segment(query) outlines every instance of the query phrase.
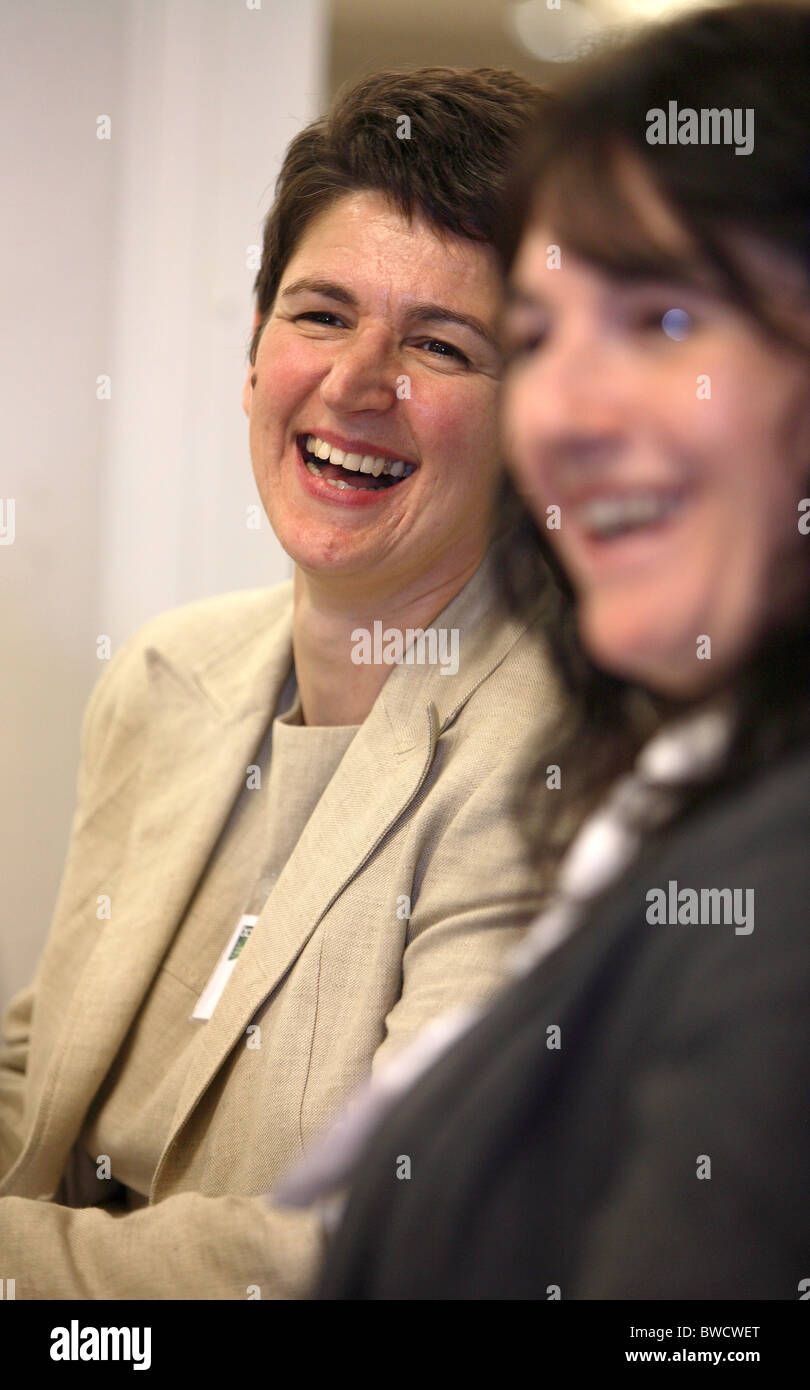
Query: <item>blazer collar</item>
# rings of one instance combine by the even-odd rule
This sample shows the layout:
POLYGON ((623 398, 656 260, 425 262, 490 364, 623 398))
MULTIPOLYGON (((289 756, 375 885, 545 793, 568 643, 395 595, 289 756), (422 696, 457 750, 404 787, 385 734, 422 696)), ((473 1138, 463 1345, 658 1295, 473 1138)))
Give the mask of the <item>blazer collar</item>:
POLYGON ((527 628, 528 622, 510 613, 501 592, 498 580, 501 551, 497 544, 492 544, 471 579, 429 626, 438 629, 458 629, 458 670, 447 675, 433 665, 395 665, 382 688, 379 699, 389 718, 397 747, 402 750, 410 746, 423 729, 426 708, 431 705, 435 708, 438 734, 444 731, 475 690, 497 667, 527 628))
MULTIPOLYGON (((498 543, 492 544, 469 581, 429 625, 433 628, 459 631, 458 670, 448 674, 435 666, 404 663, 393 666, 378 698, 386 713, 395 745, 401 752, 421 736, 427 706, 434 704, 439 734, 445 729, 480 683, 488 677, 527 628, 527 621, 514 615, 505 604, 497 577, 502 554, 498 543)), ((275 710, 280 691, 292 665, 292 580, 272 592, 278 603, 270 621, 259 608, 237 651, 227 633, 217 633, 215 648, 193 669, 155 646, 149 651, 150 671, 156 678, 160 666, 176 685, 174 700, 179 714, 184 691, 191 708, 195 703, 208 710, 208 716, 225 724, 236 724, 254 712, 275 710)))

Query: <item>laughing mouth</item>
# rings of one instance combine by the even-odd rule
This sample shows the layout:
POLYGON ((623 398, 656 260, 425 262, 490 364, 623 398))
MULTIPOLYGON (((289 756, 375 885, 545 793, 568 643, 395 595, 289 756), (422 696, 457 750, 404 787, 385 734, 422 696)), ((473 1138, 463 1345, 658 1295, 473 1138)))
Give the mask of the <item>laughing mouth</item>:
POLYGON ((403 459, 395 460, 369 454, 347 452, 312 434, 298 437, 297 442, 307 468, 314 476, 322 478, 336 488, 369 491, 385 490, 397 486, 415 471, 415 465, 403 459))
POLYGON ((575 509, 576 522, 593 540, 609 540, 635 531, 661 526, 682 509, 685 499, 685 493, 640 490, 630 493, 600 495, 580 504, 575 509))

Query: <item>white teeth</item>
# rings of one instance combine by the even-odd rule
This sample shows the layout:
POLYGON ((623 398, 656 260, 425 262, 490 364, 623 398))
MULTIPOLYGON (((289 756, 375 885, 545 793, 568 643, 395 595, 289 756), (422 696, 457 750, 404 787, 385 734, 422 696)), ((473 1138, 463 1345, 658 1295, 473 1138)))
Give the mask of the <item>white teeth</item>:
MULTIPOLYGON (((327 478, 323 480, 341 490, 349 489, 355 491, 375 491, 375 489, 365 488, 353 488, 344 480, 327 478)), ((320 478, 324 478, 323 472, 312 460, 306 460, 306 466, 311 473, 320 478)))
POLYGON ((682 498, 671 494, 641 492, 622 496, 609 496, 594 498, 582 504, 576 511, 578 521, 587 529, 600 536, 607 536, 662 520, 681 505, 682 498))
POLYGON ((306 451, 322 461, 329 461, 350 471, 363 473, 377 477, 384 473, 395 478, 408 477, 414 470, 414 466, 402 460, 391 460, 378 456, 348 453, 311 434, 306 436, 305 443, 306 451))

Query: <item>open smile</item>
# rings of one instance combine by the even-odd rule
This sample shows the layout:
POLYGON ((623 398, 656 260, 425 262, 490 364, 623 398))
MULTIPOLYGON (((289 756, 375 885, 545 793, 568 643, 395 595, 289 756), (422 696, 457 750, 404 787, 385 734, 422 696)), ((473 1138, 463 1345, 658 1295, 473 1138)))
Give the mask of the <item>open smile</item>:
POLYGON ((678 554, 671 547, 684 534, 683 525, 692 516, 696 493, 694 485, 663 486, 659 483, 603 487, 563 499, 562 509, 572 563, 581 577, 592 581, 598 576, 621 576, 625 570, 648 570, 651 565, 660 565, 665 557, 678 554))
POLYGON ((337 491, 376 492, 389 490, 400 485, 416 471, 416 466, 407 460, 387 455, 347 451, 316 435, 298 435, 296 441, 304 464, 311 475, 324 481, 337 491))
POLYGON ((656 530, 664 526, 683 509, 688 494, 682 489, 666 489, 639 488, 620 492, 603 492, 581 502, 573 510, 575 521, 590 541, 610 542, 641 531, 656 530))

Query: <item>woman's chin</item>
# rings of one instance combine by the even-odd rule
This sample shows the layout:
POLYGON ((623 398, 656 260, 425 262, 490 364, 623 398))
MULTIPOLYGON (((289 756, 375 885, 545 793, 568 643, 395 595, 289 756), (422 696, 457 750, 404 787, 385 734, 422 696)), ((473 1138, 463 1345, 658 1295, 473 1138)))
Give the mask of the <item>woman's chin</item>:
POLYGON ((310 517, 293 516, 278 510, 269 518, 271 527, 281 547, 296 566, 305 571, 324 574, 354 571, 373 562, 373 545, 369 536, 360 534, 359 528, 352 528, 333 523, 314 523, 310 517))
POLYGON ((683 629, 676 630, 663 614, 638 615, 635 619, 628 612, 607 614, 588 605, 580 609, 579 624, 581 640, 591 660, 601 669, 614 676, 676 699, 693 697, 712 684, 711 652, 702 651, 697 635, 685 635, 683 629))

